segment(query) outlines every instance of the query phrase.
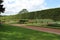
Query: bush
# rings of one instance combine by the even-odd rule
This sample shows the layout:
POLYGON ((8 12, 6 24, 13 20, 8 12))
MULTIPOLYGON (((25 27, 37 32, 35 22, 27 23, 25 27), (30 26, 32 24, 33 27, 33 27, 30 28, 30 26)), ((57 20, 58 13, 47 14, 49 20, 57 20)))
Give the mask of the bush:
POLYGON ((23 24, 29 21, 27 20, 19 20, 20 25, 21 24, 23 24))
POLYGON ((58 23, 54 24, 48 24, 48 26, 56 27, 60 27, 60 24, 56 24, 58 23))

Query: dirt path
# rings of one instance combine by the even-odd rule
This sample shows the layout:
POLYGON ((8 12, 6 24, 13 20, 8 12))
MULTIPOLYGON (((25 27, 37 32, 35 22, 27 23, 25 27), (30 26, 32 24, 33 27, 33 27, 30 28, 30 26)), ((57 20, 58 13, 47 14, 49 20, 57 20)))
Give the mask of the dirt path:
POLYGON ((30 29, 40 31, 51 33, 52 33, 60 35, 60 30, 56 29, 46 28, 40 27, 28 26, 27 26, 23 24, 12 24, 10 25, 21 27, 30 29))

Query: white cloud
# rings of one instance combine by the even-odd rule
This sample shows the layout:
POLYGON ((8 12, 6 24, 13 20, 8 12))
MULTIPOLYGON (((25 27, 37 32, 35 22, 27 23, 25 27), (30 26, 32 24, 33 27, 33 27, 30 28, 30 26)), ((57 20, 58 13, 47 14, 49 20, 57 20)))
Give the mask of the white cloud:
POLYGON ((6 13, 11 14, 9 13, 14 14, 25 8, 26 9, 30 11, 34 11, 42 9, 43 9, 47 8, 44 6, 46 5, 45 0, 4 0, 4 3, 3 3, 6 9, 5 13, 8 14, 6 13))

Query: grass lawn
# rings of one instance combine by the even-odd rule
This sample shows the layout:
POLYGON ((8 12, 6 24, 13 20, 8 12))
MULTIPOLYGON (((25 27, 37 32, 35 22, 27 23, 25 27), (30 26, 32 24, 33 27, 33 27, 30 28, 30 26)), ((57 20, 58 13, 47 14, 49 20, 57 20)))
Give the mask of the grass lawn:
POLYGON ((2 25, 1 27, 0 25, 0 40, 60 40, 60 35, 52 34, 44 32, 41 32, 29 29, 22 28, 13 26, 6 25, 2 25))

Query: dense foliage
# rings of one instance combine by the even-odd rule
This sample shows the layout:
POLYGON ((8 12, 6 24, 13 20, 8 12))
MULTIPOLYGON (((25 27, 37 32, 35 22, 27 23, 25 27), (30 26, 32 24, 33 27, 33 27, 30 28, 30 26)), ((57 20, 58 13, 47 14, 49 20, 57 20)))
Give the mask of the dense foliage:
POLYGON ((48 19, 59 20, 60 22, 60 8, 53 8, 55 9, 50 9, 39 11, 32 12, 20 14, 16 15, 21 18, 19 19, 48 19))
POLYGON ((53 9, 41 10, 41 11, 34 11, 34 12, 20 13, 20 12, 17 15, 4 16, 0 17, 0 18, 2 21, 7 21, 7 22, 14 21, 16 22, 20 20, 25 20, 25 19, 34 19, 35 20, 35 19, 39 19, 35 21, 38 21, 38 22, 41 21, 40 19, 47 19, 47 20, 42 20, 42 21, 47 21, 51 19, 51 20, 55 20, 56 21, 57 20, 57 21, 60 21, 60 8, 53 8, 53 9), (39 20, 39 21, 38 20, 39 20))

